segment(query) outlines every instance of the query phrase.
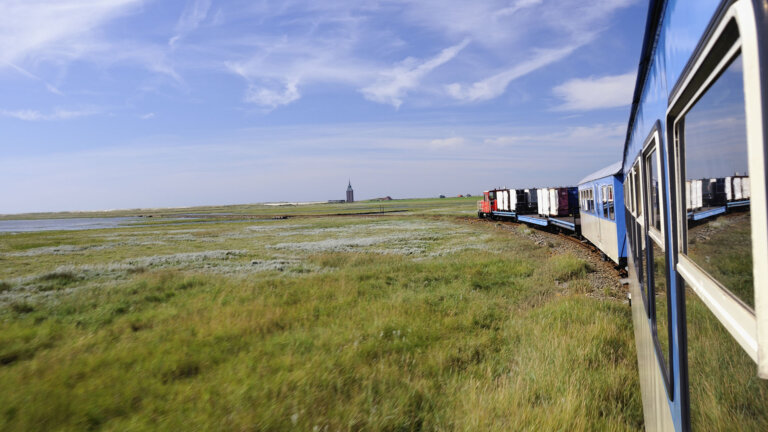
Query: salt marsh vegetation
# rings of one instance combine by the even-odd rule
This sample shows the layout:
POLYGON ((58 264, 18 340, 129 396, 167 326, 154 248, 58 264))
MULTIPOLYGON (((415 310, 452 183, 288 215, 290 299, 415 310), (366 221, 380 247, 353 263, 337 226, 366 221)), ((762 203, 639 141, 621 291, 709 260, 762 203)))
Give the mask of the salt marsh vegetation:
POLYGON ((381 430, 636 429, 643 424, 630 314, 621 297, 597 299, 587 296, 592 268, 575 256, 563 257, 518 230, 500 231, 490 224, 470 224, 455 216, 407 216, 298 218, 278 221, 209 223, 192 228, 159 224, 103 230, 10 234, 0 234, 0 387, 16 390, 0 393, 0 430, 144 430, 171 429, 284 430, 381 430))

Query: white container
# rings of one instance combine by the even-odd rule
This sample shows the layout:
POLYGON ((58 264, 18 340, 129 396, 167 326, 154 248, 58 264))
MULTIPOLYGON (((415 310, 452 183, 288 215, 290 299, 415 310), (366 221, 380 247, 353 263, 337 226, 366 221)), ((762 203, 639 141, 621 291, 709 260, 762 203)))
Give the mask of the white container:
POLYGON ((542 214, 543 212, 543 204, 542 193, 542 189, 537 189, 536 192, 537 214, 542 214))
POLYGON ((516 210, 517 202, 517 190, 513 189, 509 189, 509 207, 510 211, 514 211, 516 210))
POLYGON ((733 182, 734 200, 738 201, 743 199, 742 182, 742 178, 740 177, 733 177, 733 182))
POLYGON ((733 199, 732 181, 733 177, 725 177, 725 189, 726 197, 727 201, 732 201, 733 199))
POLYGON ((695 183, 696 190, 695 191, 695 195, 694 195, 696 199, 695 206, 697 209, 702 207, 703 206, 702 193, 702 180, 697 180, 693 183, 695 183))
POLYGON ((550 202, 549 209, 549 216, 557 216, 558 214, 559 205, 558 196, 558 192, 557 188, 549 188, 549 198, 550 202))
POLYGON ((686 199, 686 209, 689 211, 693 209, 692 204, 691 185, 691 181, 689 180, 690 181, 686 181, 685 187, 686 189, 685 193, 686 199))
POLYGON ((546 216, 549 215, 550 200, 549 199, 549 192, 548 188, 540 188, 541 196, 539 202, 540 209, 538 213, 542 216, 546 216))

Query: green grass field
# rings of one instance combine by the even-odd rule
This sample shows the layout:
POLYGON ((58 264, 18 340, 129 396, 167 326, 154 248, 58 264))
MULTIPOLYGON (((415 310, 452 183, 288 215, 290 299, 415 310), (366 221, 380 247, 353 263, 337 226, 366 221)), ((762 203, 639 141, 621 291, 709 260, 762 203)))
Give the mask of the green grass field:
MULTIPOLYGON (((642 421, 629 308, 619 301, 601 301, 587 297, 589 267, 576 257, 558 255, 515 232, 499 232, 489 224, 466 224, 454 217, 475 213, 474 200, 406 201, 412 214, 382 217, 299 217, 286 220, 130 227, 121 229, 0 235, 0 388, 15 390, 0 392, 0 430, 174 430, 185 429, 266 430, 362 430, 637 429, 642 421)), ((292 210, 306 215, 306 207, 292 210)))
MULTIPOLYGON (((278 216, 314 216, 364 214, 386 212, 406 212, 410 214, 462 214, 469 215, 476 214, 476 202, 483 197, 445 198, 397 199, 389 201, 362 201, 336 204, 324 203, 295 205, 289 204, 280 205, 252 204, 221 206, 208 206, 189 208, 134 209, 107 211, 46 213, 38 213, 7 215, 0 215, 0 220, 65 218, 76 217, 109 217, 150 216, 157 218, 172 218, 192 214, 201 218, 209 217, 219 220, 245 218, 268 218, 278 216)), ((146 223, 159 223, 156 219, 146 223)))
MULTIPOLYGON (((630 310, 624 299, 591 295, 590 265, 576 256, 556 252, 552 244, 535 244, 523 227, 503 231, 490 224, 469 224, 460 217, 475 213, 473 199, 405 202, 411 209, 401 215, 316 217, 295 206, 290 219, 176 225, 159 223, 106 230, 0 234, 0 389, 0 430, 557 430, 636 430, 642 428, 642 411, 630 310)), ((715 330, 705 337, 723 338, 715 330)))

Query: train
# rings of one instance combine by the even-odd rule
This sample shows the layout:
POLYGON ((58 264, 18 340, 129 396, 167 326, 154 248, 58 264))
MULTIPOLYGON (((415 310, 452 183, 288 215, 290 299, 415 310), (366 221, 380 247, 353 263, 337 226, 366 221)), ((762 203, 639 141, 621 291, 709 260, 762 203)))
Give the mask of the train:
POLYGON ((741 407, 725 416, 726 426, 711 422, 719 417, 705 410, 717 409, 700 401, 705 387, 715 395, 741 392, 765 405, 768 393, 768 269, 768 212, 766 168, 768 157, 768 0, 650 0, 636 81, 621 160, 584 177, 575 186, 519 189, 498 188, 485 191, 477 209, 478 217, 505 220, 581 235, 619 267, 626 269, 646 430, 670 431, 709 430, 719 427, 741 429, 740 416, 750 414, 750 407, 741 407), (698 323, 709 318, 720 327, 733 347, 719 370, 731 382, 721 393, 706 373, 696 368, 704 351, 698 323), (745 381, 731 369, 742 358, 753 367, 745 381), (690 311, 705 311, 690 328, 690 311))

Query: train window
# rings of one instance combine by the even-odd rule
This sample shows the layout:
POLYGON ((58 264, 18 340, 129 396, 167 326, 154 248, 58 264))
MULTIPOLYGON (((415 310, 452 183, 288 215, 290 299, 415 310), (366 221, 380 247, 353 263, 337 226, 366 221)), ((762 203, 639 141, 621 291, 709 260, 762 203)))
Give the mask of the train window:
POLYGON ((680 151, 686 180, 685 201, 692 210, 687 212, 687 232, 684 252, 687 257, 719 284, 750 308, 754 309, 754 287, 752 266, 751 222, 749 199, 744 199, 744 179, 749 179, 747 152, 746 127, 741 55, 738 55, 711 86, 678 123, 678 135, 683 147, 680 151))
POLYGON ((629 193, 628 197, 630 204, 631 213, 634 215, 636 214, 636 206, 634 188, 635 190, 634 179, 634 168, 630 173, 628 177, 628 181, 630 185, 629 193))
POLYGON ((661 211, 663 191, 659 181, 661 173, 659 167, 659 142, 654 133, 654 137, 650 139, 643 155, 644 163, 643 172, 644 200, 647 210, 647 228, 644 232, 644 237, 648 243, 647 282, 648 297, 653 305, 650 316, 652 323, 653 335, 657 350, 659 362, 662 367, 667 384, 671 384, 670 375, 670 334, 669 330, 670 312, 667 300, 668 294, 667 261, 665 251, 665 239, 662 233, 661 211))
POLYGON ((609 185, 604 185, 601 189, 601 199, 603 207, 603 217, 610 220, 614 220, 615 218, 614 204, 613 191, 613 186, 609 185))
POLYGON ((588 199, 587 189, 584 189, 580 191, 580 203, 581 209, 585 212, 589 212, 588 199))
POLYGON ((636 257, 636 262, 637 276, 641 291, 643 295, 644 305, 649 318, 651 315, 651 310, 649 302, 647 279, 645 273, 647 258, 645 237, 642 227, 636 224, 635 226, 636 236, 636 242, 639 247, 640 252, 638 257, 636 257))
POLYGON ((650 288, 654 301, 653 323, 655 328, 654 336, 658 345, 658 349, 660 353, 659 359, 668 377, 669 371, 670 350, 669 311, 667 298, 667 269, 665 252, 655 241, 651 240, 651 258, 650 265, 651 279, 649 282, 650 288))
POLYGON ((634 176, 633 182, 635 190, 635 198, 636 214, 638 221, 642 223, 643 207, 641 197, 641 189, 639 179, 639 166, 636 165, 636 167, 633 171, 633 178, 634 176))
POLYGON ((608 218, 611 220, 615 220, 615 207, 614 198, 613 187, 612 185, 607 187, 608 199, 608 207, 609 205, 608 218))
POLYGON ((649 212, 648 214, 650 226, 661 232, 660 202, 659 187, 659 166, 658 162, 657 151, 653 150, 646 158, 646 166, 648 169, 649 178, 648 179, 648 198, 649 212))

